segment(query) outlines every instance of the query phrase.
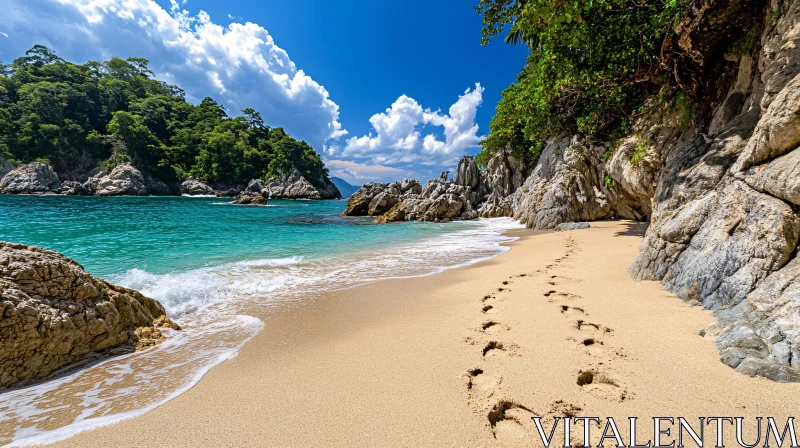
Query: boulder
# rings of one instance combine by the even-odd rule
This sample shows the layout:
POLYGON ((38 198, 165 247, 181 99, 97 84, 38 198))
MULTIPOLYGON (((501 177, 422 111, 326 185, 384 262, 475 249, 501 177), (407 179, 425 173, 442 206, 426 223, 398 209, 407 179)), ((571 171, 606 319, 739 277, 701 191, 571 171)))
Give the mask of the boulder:
POLYGON ((278 177, 274 177, 267 180, 264 187, 268 190, 270 196, 274 199, 322 199, 322 194, 296 169, 289 174, 278 177))
POLYGON ((7 173, 0 181, 0 192, 4 194, 34 194, 49 193, 62 187, 57 174, 48 164, 39 162, 33 162, 18 167, 7 173))
POLYGON ((109 173, 101 173, 94 177, 92 177, 83 185, 97 196, 119 196, 123 195, 132 196, 143 196, 148 194, 144 177, 140 171, 133 166, 130 162, 126 162, 117 166, 109 173))
POLYGON ((215 195, 216 193, 213 188, 203 181, 198 179, 191 178, 184 181, 180 186, 180 191, 181 195, 196 196, 202 196, 215 195))
POLYGON ((80 361, 90 354, 107 351, 117 347, 142 348, 157 343, 165 336, 157 326, 180 328, 166 318, 163 306, 155 300, 146 297, 135 291, 117 286, 88 274, 78 263, 56 252, 36 247, 0 242, 0 341, 0 387, 17 385, 43 378, 64 367, 80 361))
POLYGON ((270 192, 265 186, 264 180, 259 179, 251 181, 246 189, 239 194, 235 199, 234 204, 247 205, 266 205, 268 204, 270 192))
POLYGON ((556 226, 555 229, 556 232, 576 230, 583 229, 587 229, 591 227, 589 223, 585 222, 568 222, 566 223, 561 223, 556 226))

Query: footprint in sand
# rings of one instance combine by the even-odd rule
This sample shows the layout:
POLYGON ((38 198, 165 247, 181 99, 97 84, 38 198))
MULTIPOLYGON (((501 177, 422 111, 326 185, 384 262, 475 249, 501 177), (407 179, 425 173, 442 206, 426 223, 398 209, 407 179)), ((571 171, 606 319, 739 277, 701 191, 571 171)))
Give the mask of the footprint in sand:
POLYGON ((598 333, 596 332, 605 333, 612 333, 613 331, 612 329, 601 325, 585 321, 586 320, 577 320, 574 327, 583 332, 598 333))
POLYGON ((576 383, 586 392, 598 398, 620 402, 630 398, 630 395, 625 388, 621 387, 617 381, 606 373, 600 371, 596 369, 580 370, 577 376, 576 383))
POLYGON ((491 305, 484 305, 481 310, 483 314, 493 314, 494 312, 494 307, 491 305))
POLYGON ((480 368, 475 368, 467 371, 466 375, 467 381, 467 388, 474 402, 476 399, 487 399, 493 396, 499 386, 502 382, 502 377, 489 374, 480 368))
POLYGON ((482 349, 482 354, 484 358, 493 358, 503 356, 516 356, 516 350, 517 346, 514 344, 505 343, 492 340, 482 349))
MULTIPOLYGON (((562 400, 557 400, 550 403, 548 409, 544 412, 538 412, 535 414, 541 418, 541 422, 542 428, 546 431, 553 427, 554 423, 555 417, 566 418, 573 418, 581 414, 582 407, 572 403, 562 400)), ((582 447, 583 436, 582 431, 572 431, 571 433, 569 446, 576 447, 582 447)), ((552 446, 563 446, 563 426, 561 426, 562 431, 556 431, 555 437, 552 446)), ((592 425, 599 430, 600 428, 598 422, 591 422, 592 425)))
POLYGON ((584 315, 586 314, 585 310, 581 307, 564 305, 560 305, 560 310, 562 314, 564 314, 568 316, 579 315, 584 315))
POLYGON ((494 436, 502 445, 518 445, 522 444, 527 445, 533 441, 533 436, 537 433, 531 417, 535 416, 534 412, 525 406, 511 400, 499 400, 491 409, 488 413, 487 417, 494 436))
POLYGON ((501 331, 505 330, 509 330, 510 328, 492 320, 490 320, 485 322, 481 325, 481 329, 484 333, 489 334, 495 334, 501 331))

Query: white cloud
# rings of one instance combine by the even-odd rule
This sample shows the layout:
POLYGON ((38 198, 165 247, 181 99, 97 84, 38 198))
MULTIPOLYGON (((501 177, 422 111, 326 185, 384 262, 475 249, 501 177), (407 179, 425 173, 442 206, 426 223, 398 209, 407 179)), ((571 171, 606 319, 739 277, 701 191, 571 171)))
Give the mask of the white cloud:
POLYGON ((355 184, 361 184, 372 181, 389 182, 413 177, 414 173, 410 170, 390 167, 378 164, 364 164, 352 161, 342 160, 327 160, 325 162, 330 171, 330 175, 341 178, 350 183, 355 184))
POLYGON ((1 35, 7 38, 9 37, 7 33, 3 32, 0 32, 0 36, 1 35))
MULTIPOLYGON (((326 140, 347 134, 339 122, 339 107, 330 98, 327 90, 295 65, 286 52, 276 44, 266 29, 254 23, 232 23, 225 26, 214 23, 209 15, 202 11, 193 16, 184 8, 186 1, 170 0, 169 11, 152 0, 8 0, 12 13, 0 19, 0 26, 14 32, 16 42, 29 48, 36 42, 51 46, 61 56, 71 60, 77 58, 93 59, 134 56, 147 58, 159 78, 176 84, 185 89, 190 100, 197 101, 209 95, 226 104, 231 114, 238 114, 242 108, 251 107, 261 111, 268 125, 284 127, 294 136, 319 147, 326 140)), ((0 55, 10 53, 0 48, 0 55)))
POLYGON ((383 164, 416 163, 432 165, 441 165, 453 163, 468 150, 476 147, 481 138, 478 134, 478 126, 475 122, 476 112, 482 101, 483 87, 476 83, 475 89, 467 89, 449 109, 448 113, 444 114, 439 110, 424 109, 417 101, 405 95, 400 96, 385 112, 373 115, 370 119, 374 132, 364 136, 348 138, 343 149, 332 146, 325 149, 329 155, 340 154, 344 157, 368 159, 373 163, 383 164), (443 127, 444 142, 431 132, 421 138, 422 131, 428 125, 443 127))

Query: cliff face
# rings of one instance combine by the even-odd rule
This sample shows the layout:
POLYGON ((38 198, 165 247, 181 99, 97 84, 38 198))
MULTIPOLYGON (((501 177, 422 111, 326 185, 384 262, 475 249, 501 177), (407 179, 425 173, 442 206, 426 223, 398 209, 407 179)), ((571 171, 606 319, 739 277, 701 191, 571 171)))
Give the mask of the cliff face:
MULTIPOLYGON (((780 381, 800 381, 800 263, 796 257, 800 238, 800 27, 800 1, 768 7, 763 24, 752 25, 763 29, 756 52, 735 56, 726 53, 725 58, 739 66, 730 76, 705 84, 707 92, 717 89, 722 95, 705 94, 705 115, 698 117, 695 129, 686 129, 680 113, 657 108, 634 121, 634 131, 618 145, 611 156, 603 160, 607 145, 600 145, 576 135, 550 139, 526 183, 511 196, 513 216, 533 229, 551 229, 561 222, 619 217, 651 221, 638 258, 630 267, 631 276, 640 280, 660 280, 674 294, 716 311, 720 323, 713 330, 723 362, 745 374, 763 376, 780 381)), ((715 19, 712 11, 689 11, 718 26, 729 15, 726 8, 741 7, 730 2, 715 19)), ((697 51, 703 36, 694 36, 694 42, 684 43, 692 55, 712 58, 712 50, 697 51)), ((708 32, 713 26, 695 26, 696 33, 708 32)))
POLYGON ((677 142, 669 152, 662 154, 665 166, 658 172, 651 222, 637 260, 629 269, 635 278, 661 280, 668 289, 687 300, 695 300, 716 311, 720 319, 717 343, 723 362, 743 373, 784 381, 800 381, 800 315, 796 306, 800 299, 800 267, 796 259, 800 230, 800 100, 800 50, 797 45, 800 34, 800 2, 794 1, 777 11, 770 11, 761 39, 761 51, 753 57, 747 55, 740 58, 738 76, 725 99, 713 115, 708 135, 700 134, 677 142), (782 11, 778 20, 769 20, 782 11))

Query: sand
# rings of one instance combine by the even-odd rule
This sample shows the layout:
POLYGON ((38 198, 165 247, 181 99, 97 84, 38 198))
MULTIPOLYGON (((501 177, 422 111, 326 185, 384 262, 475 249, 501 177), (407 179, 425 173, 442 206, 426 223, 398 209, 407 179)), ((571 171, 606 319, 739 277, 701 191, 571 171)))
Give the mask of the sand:
MULTIPOLYGON (((621 221, 593 222, 593 228, 560 233, 520 231, 509 252, 491 260, 421 278, 389 280, 309 298, 306 304, 259 315, 266 328, 242 349, 239 356, 211 370, 193 389, 149 413, 117 424, 82 433, 57 445, 66 447, 171 446, 541 446, 530 416, 544 416, 547 424, 554 415, 615 416, 619 421, 635 415, 642 419, 644 441, 652 435, 652 416, 683 416, 695 423, 700 416, 789 416, 800 408, 800 384, 782 384, 741 375, 721 363, 712 338, 698 334, 715 321, 711 313, 675 298, 656 282, 633 282, 625 270, 637 255, 644 225, 621 221), (592 371, 593 383, 580 386, 577 379, 592 371)), ((619 428, 627 435, 627 419, 619 428)))

